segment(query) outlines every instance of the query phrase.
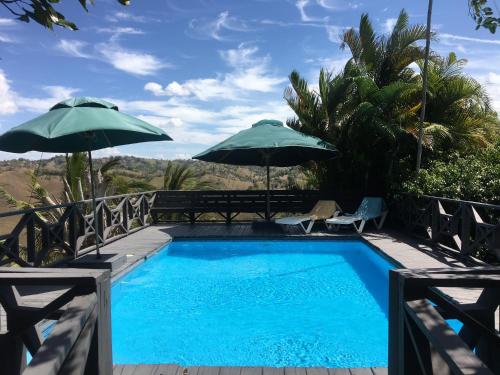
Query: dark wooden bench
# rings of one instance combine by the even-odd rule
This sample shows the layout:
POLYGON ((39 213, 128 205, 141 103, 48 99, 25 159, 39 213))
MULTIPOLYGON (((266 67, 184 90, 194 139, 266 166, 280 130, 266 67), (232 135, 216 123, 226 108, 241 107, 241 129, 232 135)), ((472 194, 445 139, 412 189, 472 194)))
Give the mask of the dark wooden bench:
MULTIPOLYGON (((263 217, 266 205, 266 190, 249 190, 217 191, 212 191, 158 191, 150 212, 155 223, 169 221, 170 214, 180 214, 192 223, 196 222, 203 213, 217 213, 229 224, 239 213, 252 213, 263 217)), ((272 216, 280 212, 308 212, 321 196, 320 192, 312 190, 291 191, 283 190, 271 190, 270 195, 270 204, 272 216)))

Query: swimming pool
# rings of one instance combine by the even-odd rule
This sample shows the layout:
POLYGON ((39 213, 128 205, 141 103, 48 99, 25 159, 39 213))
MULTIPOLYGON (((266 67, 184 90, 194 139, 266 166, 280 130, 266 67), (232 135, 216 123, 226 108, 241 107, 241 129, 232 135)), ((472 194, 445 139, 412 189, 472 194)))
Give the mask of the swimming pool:
POLYGON ((354 367, 387 366, 388 318, 388 272, 393 266, 362 241, 304 240, 201 240, 173 241, 156 255, 114 283, 112 290, 112 313, 113 355, 115 363, 173 363, 181 365, 257 366, 303 366, 354 367))

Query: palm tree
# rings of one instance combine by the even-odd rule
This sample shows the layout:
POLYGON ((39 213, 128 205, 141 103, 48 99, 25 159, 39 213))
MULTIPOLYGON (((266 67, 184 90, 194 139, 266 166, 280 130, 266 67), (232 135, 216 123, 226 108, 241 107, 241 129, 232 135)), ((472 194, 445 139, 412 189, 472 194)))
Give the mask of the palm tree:
POLYGON ((164 172, 163 181, 163 189, 168 190, 199 190, 212 188, 213 184, 210 182, 202 179, 187 165, 171 162, 173 161, 168 161, 164 172))
MULTIPOLYGON (((481 84, 462 71, 467 62, 463 59, 458 59, 454 53, 450 53, 447 57, 436 57, 431 61, 429 61, 428 70, 427 106, 424 125, 424 130, 429 127, 440 127, 446 129, 449 137, 439 140, 441 148, 451 148, 461 151, 467 151, 479 147, 485 147, 491 145, 498 136, 499 123, 496 114, 491 108, 488 96, 481 84)), ((423 79, 422 75, 415 77, 421 86, 423 79)), ((423 62, 419 63, 423 72, 423 62)))
POLYGON ((407 81, 411 79, 413 72, 409 65, 424 58, 426 52, 420 47, 416 43, 425 39, 426 35, 426 28, 422 25, 416 25, 410 26, 408 15, 404 9, 399 15, 391 34, 387 36, 381 36, 376 34, 367 14, 363 14, 360 20, 359 31, 353 28, 346 31, 343 35, 342 49, 348 47, 352 54, 351 62, 358 66, 361 72, 371 76, 378 87, 382 87, 392 82, 400 80, 407 81))

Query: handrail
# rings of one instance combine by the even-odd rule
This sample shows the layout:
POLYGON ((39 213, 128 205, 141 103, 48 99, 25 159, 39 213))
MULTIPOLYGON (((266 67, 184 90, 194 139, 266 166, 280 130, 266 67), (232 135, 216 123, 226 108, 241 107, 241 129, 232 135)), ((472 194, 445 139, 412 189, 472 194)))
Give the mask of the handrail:
POLYGON ((441 201, 457 203, 463 203, 473 205, 479 207, 489 208, 494 209, 500 209, 500 205, 473 201, 463 200, 451 198, 421 194, 417 194, 405 192, 401 192, 396 195, 415 196, 413 197, 423 198, 436 199, 441 201))
POLYGON ((401 193, 394 196, 391 212, 391 219, 394 224, 403 224, 404 228, 411 233, 426 237, 436 245, 451 250, 458 251, 462 257, 468 258, 472 261, 479 256, 484 261, 500 261, 500 205, 468 201, 423 195, 417 195, 409 193, 401 193))
POLYGON ((156 191, 117 195, 98 198, 97 211, 99 226, 95 225, 93 216, 84 207, 90 200, 81 201, 49 206, 0 213, 0 219, 10 218, 19 216, 19 220, 10 232, 0 234, 0 265, 13 264, 24 267, 38 266, 45 266, 69 259, 77 257, 95 249, 95 232, 97 230, 100 246, 132 233, 149 225, 150 221, 150 211, 156 191))
POLYGON ((4 268, 0 267, 0 303, 6 314, 7 327, 2 327, 3 332, 0 336, 0 353, 1 373, 8 375, 30 374, 49 375, 65 375, 88 374, 106 375, 112 373, 111 328, 110 323, 110 272, 106 270, 50 269, 4 268), (43 338, 38 327, 46 318, 57 321, 47 338, 43 338), (32 354, 32 359, 26 368, 26 349, 32 354), (31 306, 31 298, 42 303, 42 307, 31 306), (22 299, 17 289, 23 287, 22 299), (40 290, 45 292, 41 297, 40 290))
POLYGON ((500 343, 499 327, 495 321, 495 315, 500 303, 500 268, 460 268, 409 270, 391 270, 389 290, 389 375, 413 374, 418 375, 444 374, 448 375, 475 374, 492 375, 500 372, 500 359, 497 354, 500 343), (477 288, 481 293, 475 303, 466 303, 453 301, 436 289, 437 287, 456 288, 477 288), (454 332, 445 319, 458 319, 463 325, 458 332, 454 332))

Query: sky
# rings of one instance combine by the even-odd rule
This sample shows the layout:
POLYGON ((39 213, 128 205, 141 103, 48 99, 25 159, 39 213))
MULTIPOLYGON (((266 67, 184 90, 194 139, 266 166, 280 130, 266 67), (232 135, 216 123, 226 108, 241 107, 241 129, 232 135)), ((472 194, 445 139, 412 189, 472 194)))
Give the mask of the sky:
MULTIPOLYGON (((118 105, 121 111, 137 116, 165 130, 175 141, 137 144, 96 151, 96 157, 127 155, 165 159, 188 158, 262 119, 269 118, 285 121, 293 115, 282 98, 290 72, 295 68, 314 85, 321 66, 337 73, 351 55, 341 49, 339 36, 345 29, 358 26, 361 13, 368 13, 376 31, 383 33, 389 32, 403 7, 410 14, 410 23, 425 23, 427 1, 365 0, 153 0, 146 1, 132 0, 130 6, 124 8, 115 0, 97 0, 86 14, 75 0, 64 0, 60 9, 65 16, 79 26, 78 32, 60 28, 50 31, 34 23, 27 24, 14 20, 4 8, 0 9, 0 133, 46 111, 57 102, 73 96, 91 96, 104 98, 118 105)), ((438 0, 434 2, 433 27, 439 40, 432 42, 431 48, 442 55, 455 51, 459 57, 468 59, 466 72, 485 85, 496 110, 500 112, 500 31, 493 35, 484 29, 476 30, 473 20, 468 15, 467 0, 438 0)), ((0 152, 0 159, 49 157, 54 155, 31 152, 23 155, 0 152)))

